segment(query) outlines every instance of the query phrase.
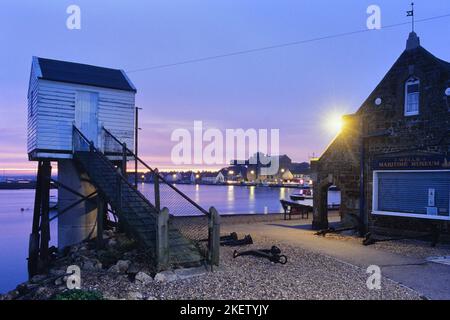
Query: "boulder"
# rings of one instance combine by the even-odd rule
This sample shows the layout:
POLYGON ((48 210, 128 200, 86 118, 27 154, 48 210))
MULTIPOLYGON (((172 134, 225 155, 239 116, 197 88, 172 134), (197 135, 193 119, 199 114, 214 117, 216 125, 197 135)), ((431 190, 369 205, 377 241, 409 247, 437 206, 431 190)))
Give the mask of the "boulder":
POLYGON ((117 265, 112 265, 108 270, 108 272, 113 273, 120 273, 120 271, 117 265))
POLYGON ((34 284, 39 283, 43 281, 47 278, 47 275, 44 275, 40 274, 42 275, 37 275, 33 276, 30 280, 30 282, 34 284))
POLYGON ((148 284, 152 282, 153 282, 153 278, 147 274, 143 272, 138 272, 135 277, 135 282, 138 282, 136 283, 146 285, 148 284))
POLYGON ((155 276, 154 280, 157 282, 170 282, 174 281, 178 279, 178 276, 172 271, 164 271, 155 275, 155 276))
POLYGON ((131 264, 132 263, 128 260, 119 260, 116 264, 117 267, 120 273, 126 273, 131 264))

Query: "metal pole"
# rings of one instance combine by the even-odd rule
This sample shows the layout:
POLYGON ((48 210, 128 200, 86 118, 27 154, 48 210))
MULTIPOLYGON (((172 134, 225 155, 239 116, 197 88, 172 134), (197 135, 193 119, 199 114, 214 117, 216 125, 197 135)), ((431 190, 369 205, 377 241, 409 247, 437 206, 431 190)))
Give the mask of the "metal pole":
POLYGON ((138 136, 138 130, 139 132, 138 121, 139 109, 137 106, 135 109, 135 144, 134 148, 135 158, 135 186, 137 189, 138 179, 138 136))
POLYGON ((127 178, 127 148, 126 143, 124 143, 122 149, 122 169, 121 167, 122 174, 125 178, 126 180, 127 178))
POLYGON ((160 212, 160 198, 159 173, 158 169, 155 169, 154 174, 154 183, 155 201, 155 206, 158 212, 160 212))

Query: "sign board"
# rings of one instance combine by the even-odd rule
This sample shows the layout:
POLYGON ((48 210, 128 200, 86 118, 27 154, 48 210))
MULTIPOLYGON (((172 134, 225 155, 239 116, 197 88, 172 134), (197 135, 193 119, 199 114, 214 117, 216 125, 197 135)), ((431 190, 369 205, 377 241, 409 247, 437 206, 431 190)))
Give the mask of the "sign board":
POLYGON ((448 159, 442 155, 436 155, 432 156, 405 156, 395 157, 377 158, 373 160, 372 165, 372 170, 429 170, 450 169, 450 159, 448 159))

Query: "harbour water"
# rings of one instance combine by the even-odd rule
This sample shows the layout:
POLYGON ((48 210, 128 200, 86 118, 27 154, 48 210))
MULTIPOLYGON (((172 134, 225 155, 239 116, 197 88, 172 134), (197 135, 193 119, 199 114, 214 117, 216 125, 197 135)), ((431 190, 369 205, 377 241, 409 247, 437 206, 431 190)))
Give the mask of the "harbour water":
MULTIPOLYGON (((11 290, 19 283, 27 280, 27 263, 28 243, 32 220, 34 196, 34 190, 0 190, 0 292, 5 292, 11 290)), ((279 201, 281 199, 289 200, 290 193, 298 193, 298 189, 283 188, 225 186, 186 185, 177 185, 178 188, 206 209, 213 206, 222 214, 262 214, 279 213, 283 211, 279 201)), ((57 234, 56 219, 51 224, 51 245, 56 245, 57 234)), ((139 189, 150 198, 152 184, 140 184, 139 189)), ((329 192, 329 203, 338 203, 340 197, 338 192, 329 192)), ((57 190, 51 190, 51 201, 56 200, 57 190)), ((304 204, 312 205, 312 200, 304 200, 304 204)))

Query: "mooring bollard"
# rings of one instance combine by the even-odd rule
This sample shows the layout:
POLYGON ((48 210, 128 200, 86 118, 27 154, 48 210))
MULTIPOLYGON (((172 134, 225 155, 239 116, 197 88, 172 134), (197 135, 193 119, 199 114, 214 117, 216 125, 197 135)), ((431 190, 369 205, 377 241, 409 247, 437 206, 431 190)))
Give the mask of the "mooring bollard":
POLYGON ((164 207, 158 215, 157 226, 157 244, 156 242, 157 268, 158 270, 162 270, 166 268, 169 264, 169 225, 168 227, 169 219, 169 210, 164 207))
POLYGON ((208 259, 212 269, 213 264, 214 265, 218 266, 220 258, 220 216, 217 210, 212 206, 209 211, 210 215, 209 214, 208 229, 209 240, 208 247, 208 259))

